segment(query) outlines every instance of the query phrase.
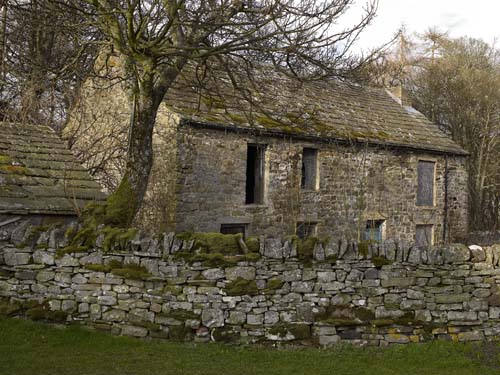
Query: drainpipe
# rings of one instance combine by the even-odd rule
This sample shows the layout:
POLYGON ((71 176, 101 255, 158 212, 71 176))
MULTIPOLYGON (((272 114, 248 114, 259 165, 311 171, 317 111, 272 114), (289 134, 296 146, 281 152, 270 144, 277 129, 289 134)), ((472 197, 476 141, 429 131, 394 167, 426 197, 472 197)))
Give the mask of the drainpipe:
POLYGON ((448 168, 448 158, 449 157, 445 156, 445 163, 444 184, 444 207, 443 228, 443 242, 446 243, 447 241, 447 237, 448 215, 448 209, 449 211, 448 202, 448 183, 449 185, 448 176, 449 171, 448 168))

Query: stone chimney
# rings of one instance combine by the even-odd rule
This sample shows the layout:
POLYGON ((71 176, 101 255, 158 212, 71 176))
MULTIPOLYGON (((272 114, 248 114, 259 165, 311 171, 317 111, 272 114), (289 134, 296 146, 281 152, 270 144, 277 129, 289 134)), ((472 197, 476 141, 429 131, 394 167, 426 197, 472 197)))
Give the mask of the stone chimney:
POLYGON ((411 107, 413 105, 412 104, 407 92, 401 84, 399 85, 388 88, 388 90, 392 95, 397 102, 403 106, 407 106, 411 107))

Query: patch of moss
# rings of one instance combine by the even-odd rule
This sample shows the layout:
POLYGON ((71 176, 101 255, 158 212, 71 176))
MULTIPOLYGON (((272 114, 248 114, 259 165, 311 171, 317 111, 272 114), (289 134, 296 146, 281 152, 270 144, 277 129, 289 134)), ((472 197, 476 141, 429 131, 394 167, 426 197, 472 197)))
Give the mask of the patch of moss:
POLYGON ((258 237, 249 237, 245 239, 245 243, 250 253, 259 253, 260 249, 260 241, 258 237))
POLYGON ((189 336, 193 335, 192 334, 192 329, 188 327, 182 325, 178 326, 170 326, 169 329, 169 339, 176 341, 185 341, 189 339, 189 336))
POLYGON ((364 325, 365 323, 360 321, 356 319, 340 318, 330 318, 320 321, 323 323, 335 326, 355 326, 364 325))
POLYGON ((187 320, 195 320, 200 319, 200 315, 193 312, 189 310, 181 309, 173 309, 168 312, 159 314, 161 316, 162 316, 174 319, 183 322, 187 320))
POLYGON ((393 263, 393 262, 382 256, 376 256, 371 259, 371 260, 375 267, 379 269, 384 265, 389 265, 393 263))
POLYGON ((138 232, 138 230, 133 228, 127 229, 110 227, 109 226, 102 229, 101 232, 104 236, 103 247, 104 252, 108 252, 112 250, 127 250, 127 246, 133 238, 134 239, 138 232))
POLYGON ((204 253, 194 254, 187 252, 179 252, 175 254, 175 258, 181 258, 191 263, 196 262, 201 262, 204 266, 211 267, 228 267, 233 266, 239 262, 244 261, 256 261, 260 259, 260 254, 256 253, 249 253, 244 255, 238 256, 226 256, 220 253, 204 253))
POLYGON ((264 293, 270 293, 274 291, 282 288, 285 282, 279 279, 275 278, 276 279, 271 279, 267 282, 266 286, 263 290, 264 293))
POLYGON ((21 305, 20 305, 16 303, 9 303, 8 301, 0 300, 0 316, 13 316, 18 314, 21 313, 22 309, 21 305))
POLYGON ((63 248, 57 249, 56 253, 56 257, 62 257, 66 254, 77 253, 88 252, 89 248, 89 246, 79 246, 71 245, 63 248))
POLYGON ((109 196, 106 202, 105 207, 104 224, 106 224, 117 227, 128 228, 132 222, 136 209, 137 204, 134 192, 126 176, 122 180, 117 190, 109 196))
POLYGON ((163 293, 167 294, 171 294, 177 296, 183 293, 183 289, 181 286, 173 285, 166 285, 163 289, 163 293))
POLYGON ((109 272, 111 271, 111 267, 101 264, 88 264, 83 267, 92 271, 101 272, 109 272))
POLYGON ((393 325, 395 322, 394 320, 390 319, 375 319, 370 321, 370 324, 377 327, 393 325))
POLYGON ((15 165, 7 165, 3 164, 5 165, 0 165, 0 170, 1 170, 7 173, 22 175, 25 175, 29 173, 29 169, 23 166, 15 165))
POLYGON ((402 316, 398 318, 394 319, 395 324, 404 325, 414 325, 423 324, 422 322, 415 320, 415 312, 411 311, 408 311, 402 316))
POLYGON ((353 308, 354 315, 359 319, 364 322, 369 321, 375 319, 375 313, 368 309, 363 307, 355 307, 357 308, 353 308))
POLYGON ((237 342, 239 341, 239 337, 238 333, 234 332, 231 327, 216 327, 212 332, 212 336, 215 342, 224 343, 232 343, 237 342))
POLYGON ((138 280, 142 280, 147 278, 151 276, 145 267, 133 264, 129 264, 121 268, 111 268, 111 273, 129 279, 138 280))
POLYGON ((233 255, 242 254, 242 249, 240 248, 239 241, 242 237, 242 234, 237 234, 205 233, 199 233, 185 232, 176 235, 177 238, 186 241, 194 241, 194 249, 199 250, 204 253, 218 253, 226 255, 233 255))
POLYGON ((0 164, 11 164, 12 162, 12 158, 8 155, 6 155, 0 154, 0 164))
POLYGON ((291 239, 293 244, 296 246, 299 260, 306 266, 310 267, 314 258, 314 249, 316 245, 320 240, 316 237, 309 237, 305 239, 301 239, 296 236, 292 236, 291 239))
POLYGON ((237 279, 228 283, 224 289, 228 296, 254 295, 258 294, 258 289, 255 280, 248 280, 241 278, 237 278, 237 279))
POLYGON ((35 307, 27 310, 26 313, 25 313, 28 318, 34 321, 38 321, 43 320, 46 318, 46 314, 47 312, 43 307, 39 306, 40 307, 35 307))
POLYGON ((335 264, 338 260, 338 256, 334 255, 331 255, 327 257, 326 256, 325 263, 335 264))
POLYGON ((65 322, 67 319, 68 313, 63 311, 58 310, 56 311, 47 311, 46 314, 45 318, 50 322, 61 323, 65 322))

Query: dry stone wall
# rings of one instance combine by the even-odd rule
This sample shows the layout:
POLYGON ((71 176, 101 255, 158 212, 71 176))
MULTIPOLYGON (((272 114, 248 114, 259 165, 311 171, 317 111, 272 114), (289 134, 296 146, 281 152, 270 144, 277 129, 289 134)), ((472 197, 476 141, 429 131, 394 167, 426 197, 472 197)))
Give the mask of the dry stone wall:
POLYGON ((181 240, 172 233, 155 238, 137 234, 134 239, 120 244, 120 250, 104 245, 104 238, 100 235, 91 251, 70 253, 64 229, 38 230, 31 228, 24 235, 16 234, 0 243, 0 297, 12 305, 24 306, 26 314, 43 318, 48 315, 32 313, 36 309, 53 313, 67 322, 77 322, 117 334, 143 337, 148 336, 179 340, 212 341, 243 343, 285 343, 328 346, 342 342, 379 346, 440 339, 463 341, 486 340, 500 337, 500 245, 487 247, 456 245, 428 250, 417 250, 403 244, 389 241, 383 244, 360 249, 355 244, 341 241, 317 242, 314 247, 312 260, 299 259, 298 241, 260 238, 259 254, 232 256, 201 256, 191 240, 181 240))

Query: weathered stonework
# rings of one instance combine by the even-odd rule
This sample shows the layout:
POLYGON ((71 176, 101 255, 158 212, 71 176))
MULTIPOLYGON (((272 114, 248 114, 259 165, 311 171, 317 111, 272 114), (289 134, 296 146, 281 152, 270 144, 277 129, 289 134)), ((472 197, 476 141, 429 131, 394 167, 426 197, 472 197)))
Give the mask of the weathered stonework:
MULTIPOLYGON (((277 246, 277 241, 265 241, 261 249, 261 257, 252 261, 232 258, 232 264, 205 264, 201 261, 188 262, 174 253, 174 241, 152 241, 142 234, 132 241, 136 250, 122 253, 106 253, 98 246, 87 253, 73 253, 57 256, 56 251, 65 240, 49 246, 44 241, 53 234, 41 232, 33 245, 17 247, 8 242, 0 242, 0 297, 14 304, 29 301, 44 302, 46 314, 119 334, 140 337, 147 336, 177 340, 213 341, 243 343, 291 343, 328 346, 343 342, 359 345, 378 345, 403 344, 438 339, 461 341, 489 340, 500 337, 500 247, 476 248, 471 252, 463 245, 423 250, 401 247, 392 252, 390 243, 371 247, 365 256, 350 243, 345 246, 352 249, 352 260, 337 252, 338 260, 327 262, 313 259, 308 265, 289 253, 277 258, 267 258, 265 246, 277 246), (98 269, 113 262, 146 266, 149 273, 139 278, 130 278, 112 270, 98 269), (388 260, 384 266, 376 262, 381 256, 388 260)), ((197 250, 190 241, 180 241, 181 252, 195 254, 197 250)), ((331 243, 319 244, 315 247, 330 247, 331 243)), ((282 247, 294 246, 280 240, 282 247)))
POLYGON ((434 242, 443 242, 443 225, 447 226, 447 240, 465 236, 467 225, 467 175, 465 171, 465 158, 460 156, 446 156, 399 149, 337 143, 315 143, 288 138, 268 137, 237 133, 228 133, 186 125, 178 128, 176 209, 175 224, 176 231, 196 231, 219 232, 221 224, 234 223, 247 223, 247 235, 285 235, 294 233, 296 223, 308 221, 317 223, 319 237, 349 238, 362 240, 367 220, 385 220, 385 238, 396 238, 408 242, 414 242, 416 224, 432 224, 434 228, 434 242), (248 143, 266 144, 266 192, 264 205, 245 205, 246 155, 248 143), (432 207, 418 207, 416 203, 417 181, 417 164, 419 160, 436 160, 436 204, 432 207), (303 147, 318 148, 319 176, 319 189, 315 191, 300 189, 301 157, 303 147), (446 165, 448 169, 447 215, 445 213, 445 179, 446 165))

